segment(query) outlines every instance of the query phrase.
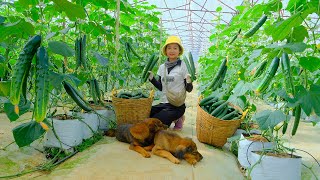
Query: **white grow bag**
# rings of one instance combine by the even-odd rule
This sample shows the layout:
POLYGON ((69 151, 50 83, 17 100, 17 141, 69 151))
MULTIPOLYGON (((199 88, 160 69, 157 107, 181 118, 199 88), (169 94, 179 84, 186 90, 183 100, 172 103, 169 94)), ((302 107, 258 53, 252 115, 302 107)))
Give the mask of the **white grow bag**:
POLYGON ((96 112, 100 115, 97 115, 98 121, 99 122, 98 129, 103 130, 108 130, 109 128, 109 122, 110 120, 108 119, 113 119, 115 118, 115 114, 113 110, 110 110, 104 109, 102 110, 96 110, 96 112))
MULTIPOLYGON (((252 170, 251 175, 252 180, 300 180, 301 178, 301 172, 302 158, 299 156, 292 155, 295 157, 291 158, 287 158, 270 156, 263 155, 261 161, 261 162, 254 166, 252 170)), ((254 152, 252 152, 252 159, 251 164, 253 165, 258 162, 261 157, 261 155, 254 152)))
POLYGON ((93 136, 94 133, 97 132, 99 123, 98 118, 98 116, 94 113, 76 113, 76 115, 81 117, 80 121, 82 128, 81 126, 83 133, 83 139, 87 139, 93 136))
POLYGON ((57 137, 55 136, 55 135, 52 129, 51 129, 46 133, 44 145, 46 147, 56 147, 64 149, 69 149, 82 143, 83 136, 82 127, 82 123, 76 119, 69 120, 65 120, 51 119, 52 121, 53 126, 56 133, 57 137), (57 138, 58 136, 58 138, 59 138, 61 142, 61 144, 57 138))
POLYGON ((239 141, 238 152, 238 160, 241 166, 245 168, 249 168, 252 157, 252 151, 261 151, 264 149, 270 149, 274 147, 274 144, 271 142, 267 142, 251 141, 244 137, 242 133, 239 141))

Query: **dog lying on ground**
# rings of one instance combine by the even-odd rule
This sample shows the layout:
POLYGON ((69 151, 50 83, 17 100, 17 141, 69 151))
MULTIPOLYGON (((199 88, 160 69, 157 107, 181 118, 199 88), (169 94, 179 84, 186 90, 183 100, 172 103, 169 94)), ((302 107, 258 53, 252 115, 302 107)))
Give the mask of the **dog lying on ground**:
MULTIPOLYGON (((153 143, 154 137, 157 132, 168 128, 167 125, 163 124, 159 119, 155 118, 148 118, 143 121, 135 124, 125 124, 119 125, 115 131, 115 135, 116 139, 122 142, 129 143, 130 143, 129 149, 133 150, 139 153, 144 157, 149 158, 150 154, 146 151, 151 151, 154 145, 153 143)), ((108 136, 114 136, 110 131, 105 134, 108 136)))
POLYGON ((177 164, 181 163, 179 159, 185 159, 188 163, 193 165, 200 161, 204 157, 197 151, 197 147, 196 144, 189 138, 183 138, 181 137, 177 134, 176 133, 165 130, 161 130, 155 135, 154 142, 154 146, 152 150, 152 153, 161 157, 167 158, 168 159, 172 162, 176 164, 177 164))

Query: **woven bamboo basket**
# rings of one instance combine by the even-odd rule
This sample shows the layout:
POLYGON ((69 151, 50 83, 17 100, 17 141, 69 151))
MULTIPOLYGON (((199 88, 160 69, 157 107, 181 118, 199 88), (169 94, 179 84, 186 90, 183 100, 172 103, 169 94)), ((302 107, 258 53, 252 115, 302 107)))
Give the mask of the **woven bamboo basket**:
MULTIPOLYGON (((235 132, 240 125, 241 122, 243 118, 236 120, 222 120, 213 116, 209 114, 201 108, 198 103, 197 110, 196 128, 198 141, 218 147, 222 147, 227 141, 227 138, 231 137, 235 132)), ((241 108, 230 103, 228 104, 241 112, 242 112, 241 108)))
POLYGON ((153 100, 154 96, 154 92, 152 89, 148 98, 132 99, 128 99, 120 98, 116 97, 116 91, 112 91, 112 103, 115 109, 115 113, 117 122, 117 126, 125 123, 129 123, 131 124, 139 122, 149 117, 150 115, 153 100))

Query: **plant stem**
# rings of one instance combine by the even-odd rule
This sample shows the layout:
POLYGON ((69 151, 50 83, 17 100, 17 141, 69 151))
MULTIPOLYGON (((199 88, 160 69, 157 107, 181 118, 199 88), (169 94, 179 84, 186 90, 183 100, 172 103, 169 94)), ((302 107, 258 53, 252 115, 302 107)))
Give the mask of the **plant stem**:
POLYGON ((7 147, 16 142, 14 141, 10 143, 3 148, 0 149, 0 150, 4 150, 5 151, 7 147))

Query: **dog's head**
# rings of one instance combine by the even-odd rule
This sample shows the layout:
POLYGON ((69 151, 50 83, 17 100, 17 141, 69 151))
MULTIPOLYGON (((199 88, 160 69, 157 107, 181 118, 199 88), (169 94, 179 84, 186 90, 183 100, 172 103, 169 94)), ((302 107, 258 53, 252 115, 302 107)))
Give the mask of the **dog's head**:
POLYGON ((203 157, 197 150, 197 147, 195 143, 189 138, 184 138, 181 144, 177 147, 174 155, 178 158, 187 160, 187 162, 191 164, 195 164, 204 158, 203 157))
POLYGON ((155 133, 161 130, 167 129, 168 127, 168 126, 162 123, 159 119, 155 118, 148 118, 144 120, 144 124, 145 122, 146 124, 149 128, 150 133, 155 133))

